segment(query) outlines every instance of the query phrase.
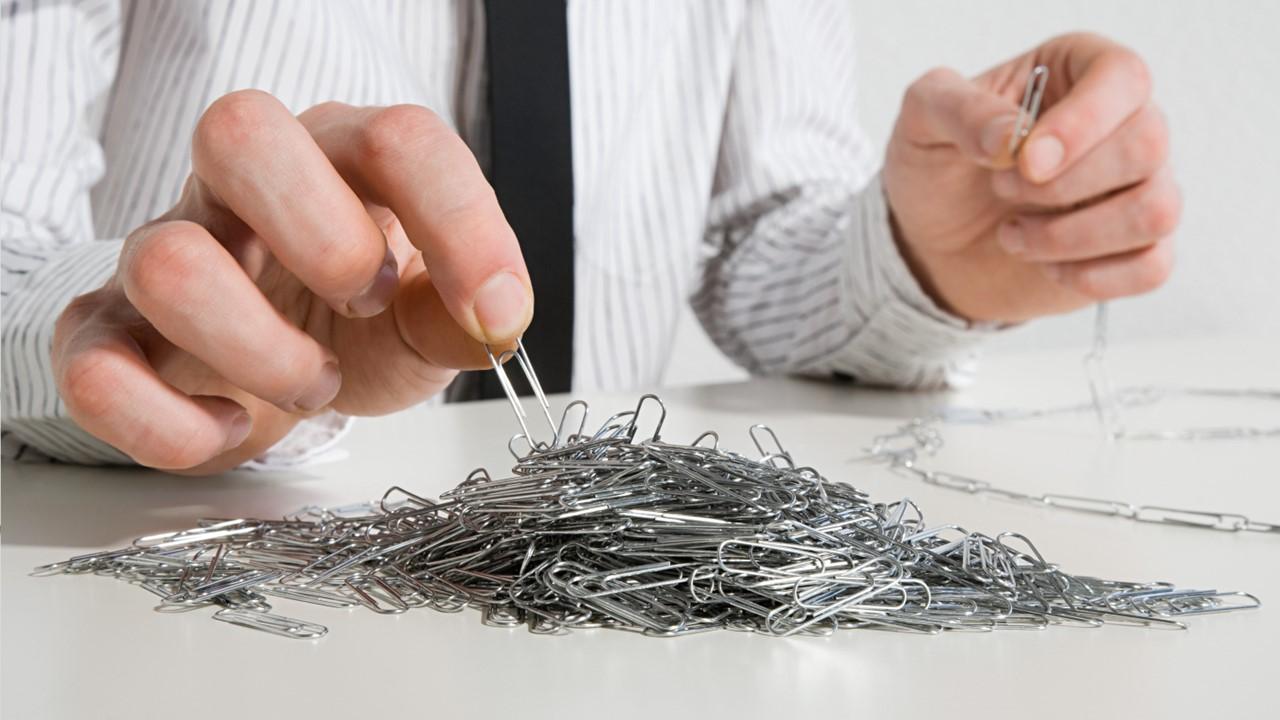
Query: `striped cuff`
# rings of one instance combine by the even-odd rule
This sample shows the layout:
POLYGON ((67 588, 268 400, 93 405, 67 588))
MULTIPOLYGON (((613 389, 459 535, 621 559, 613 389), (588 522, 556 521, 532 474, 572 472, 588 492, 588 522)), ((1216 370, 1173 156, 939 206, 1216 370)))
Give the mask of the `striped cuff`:
POLYGON ((82 243, 51 249, 40 264, 30 270, 24 283, 7 295, 3 315, 3 429, 49 458, 80 464, 132 464, 131 458, 79 428, 69 417, 56 388, 50 355, 55 323, 62 310, 74 297, 101 286, 115 270, 122 240, 82 243))
POLYGON ((870 303, 862 302, 867 319, 851 341, 835 352, 828 362, 832 368, 851 375, 864 382, 920 389, 959 386, 971 382, 976 371, 979 344, 995 332, 995 326, 972 324, 941 309, 923 290, 900 253, 894 238, 879 174, 857 196, 856 216, 861 224, 858 240, 865 254, 852 260, 861 263, 862 281, 874 293, 870 303))
POLYGON ((278 471, 337 461, 347 458, 347 452, 337 446, 353 426, 353 418, 331 410, 304 420, 297 425, 283 438, 262 455, 241 465, 241 469, 268 471, 278 471))

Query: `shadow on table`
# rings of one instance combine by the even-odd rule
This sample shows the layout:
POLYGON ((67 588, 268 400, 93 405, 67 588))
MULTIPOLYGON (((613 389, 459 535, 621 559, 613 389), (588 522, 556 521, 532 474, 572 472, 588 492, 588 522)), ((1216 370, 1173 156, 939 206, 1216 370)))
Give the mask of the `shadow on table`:
POLYGON ((787 377, 783 378, 756 378, 748 381, 722 384, 670 388, 663 390, 660 396, 712 410, 747 413, 763 418, 791 412, 843 414, 873 418, 908 419, 930 414, 949 404, 952 397, 950 393, 940 391, 916 392, 868 387, 849 382, 787 377))
POLYGON ((213 517, 278 517, 299 508, 320 478, 300 473, 232 472, 205 478, 182 477, 145 469, 85 467, 56 464, 25 464, 4 462, 2 531, 0 537, 5 545, 41 545, 79 547, 123 546, 140 536, 193 526, 198 519, 213 517))

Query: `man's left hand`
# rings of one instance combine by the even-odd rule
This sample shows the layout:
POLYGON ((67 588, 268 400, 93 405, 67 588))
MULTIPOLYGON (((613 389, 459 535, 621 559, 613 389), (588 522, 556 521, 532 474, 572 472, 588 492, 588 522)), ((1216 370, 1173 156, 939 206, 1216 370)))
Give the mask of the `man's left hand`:
POLYGON ((969 320, 1008 323, 1069 311, 1096 301, 1150 291, 1164 282, 1172 269, 1172 234, 1180 215, 1180 196, 1168 164, 1168 131, 1161 113, 1151 100, 1151 79, 1145 63, 1134 52, 1096 35, 1074 34, 1058 37, 971 80, 945 68, 931 71, 915 82, 907 92, 887 152, 883 181, 901 250, 925 289, 946 309, 969 320), (1043 63, 1050 71, 1041 115, 1015 157, 1010 157, 1009 142, 1030 70, 1043 63))

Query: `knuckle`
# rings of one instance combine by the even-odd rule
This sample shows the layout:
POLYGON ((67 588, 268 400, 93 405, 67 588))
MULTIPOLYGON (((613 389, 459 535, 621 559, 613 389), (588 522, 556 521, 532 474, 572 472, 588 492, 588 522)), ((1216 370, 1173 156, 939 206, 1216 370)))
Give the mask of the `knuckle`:
POLYGON ((1096 45, 1102 43, 1111 43, 1106 37, 1098 33, 1085 30, 1074 30, 1057 35, 1050 39, 1048 44, 1053 45, 1061 45, 1071 47, 1079 45, 1096 45))
POLYGON ((1106 300, 1114 295, 1099 281, 1097 273, 1085 271, 1066 273, 1067 280, 1078 292, 1094 300, 1106 300))
POLYGON ((944 66, 935 66, 920 75, 912 85, 913 88, 926 91, 933 87, 950 81, 955 74, 953 70, 944 66))
POLYGON ((93 425, 110 416, 114 409, 116 401, 113 389, 119 385, 119 380, 124 371, 123 360, 114 354, 99 348, 88 348, 72 354, 64 360, 58 383, 61 396, 74 418, 88 425, 93 425))
POLYGON ((1148 66, 1141 56, 1129 48, 1117 47, 1112 53, 1111 59, 1118 71, 1127 76, 1135 92, 1142 97, 1149 96, 1152 85, 1152 76, 1148 66))
POLYGON ((100 437, 126 438, 124 443, 112 442, 141 465, 165 469, 181 469, 193 467, 207 460, 212 455, 207 434, 196 427, 184 427, 181 419, 169 418, 162 422, 145 422, 127 427, 120 426, 122 404, 129 402, 118 390, 129 371, 129 360, 118 352, 96 345, 77 350, 63 359, 57 377, 59 393, 71 416, 78 424, 100 437))
POLYGON ((171 302, 182 294, 182 290, 191 284, 208 264, 206 249, 189 231, 186 223, 171 223, 154 229, 148 236, 141 240, 129 255, 124 275, 125 287, 131 299, 147 299, 171 302))
POLYGON ((1132 142, 1128 144, 1129 154, 1128 162, 1133 166, 1149 169, 1157 168, 1167 159, 1169 148, 1169 131, 1163 117, 1159 111, 1153 108, 1145 112, 1132 142))
POLYGON ((421 106, 404 104, 383 108, 373 115, 360 131, 358 139, 361 154, 375 161, 393 159, 402 155, 406 148, 435 141, 444 134, 451 133, 446 123, 429 109, 421 106))
POLYGON ((919 85, 931 86, 949 82, 957 76, 956 71, 946 66, 936 66, 931 68, 921 75, 915 83, 919 85))
POLYGON ((315 105, 302 112, 299 116, 300 121, 312 118, 322 118, 351 111, 353 106, 337 101, 330 100, 315 105))
POLYGON ((902 107, 905 112, 925 107, 929 102, 936 89, 950 80, 955 71, 945 67, 934 67, 922 74, 909 85, 903 96, 902 107))
POLYGON ((203 148, 215 154, 220 150, 234 148, 262 135, 273 119, 273 106, 278 105, 278 101, 266 92, 250 89, 234 91, 217 99, 206 109, 197 124, 194 134, 194 143, 197 156, 203 148))
POLYGON ((1140 203, 1140 228, 1147 237, 1158 238, 1168 235, 1174 231, 1179 223, 1181 212, 1181 200, 1176 187, 1169 185, 1148 193, 1140 203))
POLYGON ((1173 254, 1168 246, 1159 246, 1142 254, 1136 259, 1135 276, 1135 291, 1140 292, 1147 292, 1160 287, 1168 280, 1172 273, 1174 263, 1173 254))

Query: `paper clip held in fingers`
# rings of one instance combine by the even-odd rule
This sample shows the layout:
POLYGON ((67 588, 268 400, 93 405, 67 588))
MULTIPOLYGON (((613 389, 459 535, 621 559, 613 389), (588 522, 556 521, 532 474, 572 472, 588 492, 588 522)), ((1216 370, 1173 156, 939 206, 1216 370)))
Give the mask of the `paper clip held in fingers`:
POLYGON ((521 339, 517 339, 515 350, 507 350, 496 356, 487 344, 485 348, 492 366, 519 422, 524 437, 532 449, 537 450, 553 447, 558 443, 559 431, 556 423, 552 418, 548 401, 521 339), (534 393, 553 437, 549 443, 539 443, 534 439, 529 429, 527 421, 528 415, 504 368, 504 363, 511 359, 515 359, 534 393))
POLYGON ((1047 84, 1049 73, 1047 66, 1038 64, 1031 72, 1024 90, 1015 127, 1009 142, 1009 156, 1016 156, 1038 117, 1047 84))

